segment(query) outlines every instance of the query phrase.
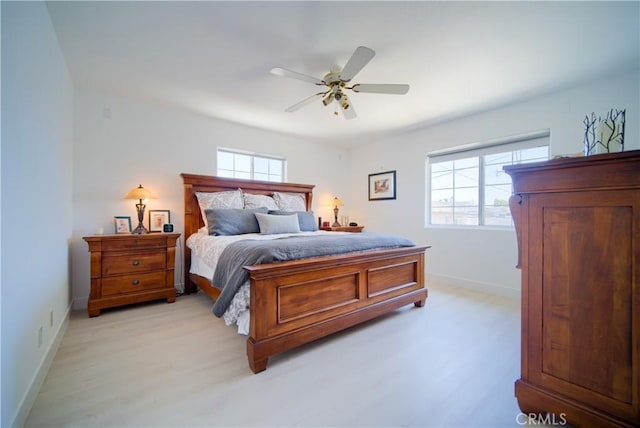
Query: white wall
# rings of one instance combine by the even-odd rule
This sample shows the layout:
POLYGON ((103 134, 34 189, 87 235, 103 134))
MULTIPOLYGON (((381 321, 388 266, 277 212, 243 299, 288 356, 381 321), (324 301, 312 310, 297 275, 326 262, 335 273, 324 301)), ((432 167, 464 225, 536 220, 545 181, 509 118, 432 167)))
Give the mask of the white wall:
MULTIPOLYGON (((247 127, 190 113, 89 92, 77 91, 73 176, 73 202, 74 216, 72 246, 72 275, 74 307, 85 308, 90 287, 88 247, 81 237, 95 233, 100 226, 108 233, 113 233, 113 215, 131 216, 135 228, 137 218, 134 201, 122 199, 131 188, 141 184, 152 191, 157 199, 148 201, 147 209, 168 209, 177 232, 183 233, 183 193, 180 173, 216 175, 216 147, 234 148, 260 153, 285 156, 288 162, 288 181, 315 184, 314 209, 317 215, 328 217, 331 213, 329 203, 334 194, 344 187, 348 172, 348 152, 326 144, 247 127)), ((182 285, 182 260, 180 252, 176 262, 176 282, 179 289, 182 285)), ((148 226, 148 212, 145 216, 145 226, 148 226)))
MULTIPOLYGON (((84 308, 89 291, 89 255, 82 236, 95 233, 100 226, 107 232, 112 232, 114 215, 130 215, 135 225, 136 214, 133 201, 121 199, 129 189, 141 183, 156 193, 157 199, 149 201, 146 209, 169 209, 177 231, 183 232, 182 189, 179 173, 215 174, 216 147, 228 147, 287 157, 289 166, 288 181, 316 184, 314 210, 327 220, 333 217, 328 202, 336 193, 346 202, 340 213, 366 226, 366 230, 393 232, 407 236, 419 243, 434 246, 428 251, 427 270, 431 277, 479 286, 494 287, 496 291, 517 292, 520 284, 519 273, 515 268, 517 250, 514 231, 468 228, 424 228, 425 162, 428 151, 543 129, 551 130, 551 149, 553 155, 580 152, 582 148, 583 117, 592 111, 602 115, 611 107, 627 109, 627 149, 639 148, 638 127, 638 73, 634 72, 484 113, 432 126, 426 126, 398 136, 386 138, 349 150, 333 147, 328 143, 316 142, 246 127, 185 112, 99 94, 77 91, 74 155, 74 218, 72 244, 72 275, 74 307, 84 308), (367 200, 368 173, 397 169, 398 200, 371 202, 367 200)), ((176 284, 181 289, 182 275, 182 258, 177 255, 176 284)))
POLYGON ((603 80, 521 103, 429 127, 373 142, 357 151, 358 155, 352 155, 351 174, 352 191, 349 196, 353 206, 348 208, 350 218, 364 224, 367 230, 395 232, 411 238, 418 243, 434 246, 427 252, 427 276, 474 286, 486 286, 511 294, 518 291, 520 286, 520 272, 515 269, 517 254, 515 233, 511 231, 471 228, 425 228, 425 161, 429 151, 549 128, 552 156, 582 152, 583 117, 592 112, 603 116, 610 108, 627 109, 625 150, 640 149, 639 113, 640 73, 636 70, 607 80, 603 80), (396 200, 367 201, 368 174, 397 169, 398 195, 396 200))
POLYGON ((2 427, 22 424, 43 380, 59 339, 63 336, 70 305, 69 256, 68 240, 71 236, 72 213, 71 194, 73 117, 73 87, 44 2, 2 2, 2 168, 1 172, 2 202, 2 418, 2 427), (41 326, 43 330, 42 344, 38 346, 38 330, 41 326), (53 327, 48 319, 53 311, 53 327))

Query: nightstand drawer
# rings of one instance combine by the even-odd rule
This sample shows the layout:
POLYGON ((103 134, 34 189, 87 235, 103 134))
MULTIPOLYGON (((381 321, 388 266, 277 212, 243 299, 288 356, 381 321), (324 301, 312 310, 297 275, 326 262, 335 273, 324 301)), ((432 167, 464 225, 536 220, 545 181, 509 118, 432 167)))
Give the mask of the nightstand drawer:
POLYGON ((103 278, 102 283, 102 296, 111 296, 121 294, 134 293, 143 290, 161 288, 166 287, 165 282, 165 274, 164 270, 159 272, 154 272, 120 276, 115 277, 103 278))
POLYGON ((146 248, 166 248, 166 238, 162 236, 141 239, 137 238, 121 239, 116 239, 102 242, 102 251, 132 250, 146 248))
POLYGON ((166 263, 166 251, 160 252, 151 252, 121 255, 104 255, 102 262, 102 275, 104 276, 148 271, 165 269, 166 263))

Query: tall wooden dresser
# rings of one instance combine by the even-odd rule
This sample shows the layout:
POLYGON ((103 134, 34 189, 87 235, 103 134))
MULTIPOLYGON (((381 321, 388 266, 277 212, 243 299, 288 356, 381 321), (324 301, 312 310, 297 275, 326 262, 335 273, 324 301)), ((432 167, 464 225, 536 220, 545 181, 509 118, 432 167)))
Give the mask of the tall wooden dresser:
POLYGON ((179 233, 151 233, 142 235, 134 234, 104 235, 87 236, 83 238, 88 244, 91 257, 91 287, 88 305, 88 313, 91 317, 100 315, 101 309, 165 298, 170 304, 176 300, 176 292, 174 284, 175 248, 179 233))
POLYGON ((523 413, 558 416, 555 421, 566 421, 578 427, 640 427, 640 150, 623 153, 564 159, 505 167, 505 171, 512 177, 514 193, 510 201, 519 243, 519 266, 522 272, 521 378, 515 383, 515 394, 523 413))

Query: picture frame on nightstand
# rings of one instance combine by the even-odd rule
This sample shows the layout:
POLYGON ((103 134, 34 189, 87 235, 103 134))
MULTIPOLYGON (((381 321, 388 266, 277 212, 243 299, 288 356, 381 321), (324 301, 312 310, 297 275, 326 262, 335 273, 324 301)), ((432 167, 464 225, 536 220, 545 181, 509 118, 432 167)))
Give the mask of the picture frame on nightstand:
POLYGON ((149 210, 149 232, 163 232, 163 226, 170 223, 170 210, 149 210))
POLYGON ((131 222, 131 216, 115 216, 114 218, 115 234, 131 234, 132 229, 131 222))

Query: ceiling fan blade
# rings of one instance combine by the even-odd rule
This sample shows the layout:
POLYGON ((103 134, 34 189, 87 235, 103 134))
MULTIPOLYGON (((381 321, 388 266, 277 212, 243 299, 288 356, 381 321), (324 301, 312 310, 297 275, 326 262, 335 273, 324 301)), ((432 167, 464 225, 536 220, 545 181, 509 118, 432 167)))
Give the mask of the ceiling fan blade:
POLYGON ((311 76, 279 67, 271 69, 271 73, 275 75, 292 78, 304 81, 318 85, 325 85, 325 82, 321 80, 311 76))
POLYGON ((319 92, 285 109, 286 112, 292 112, 296 111, 305 106, 312 103, 318 98, 326 94, 326 92, 319 92))
POLYGON ((371 49, 363 46, 359 46, 354 52, 351 57, 346 64, 340 74, 340 80, 347 82, 351 80, 356 74, 360 72, 363 67, 368 64, 371 59, 375 56, 375 52, 371 49))
POLYGON ((409 85, 405 84, 356 84, 351 88, 354 92, 365 93, 395 94, 403 95, 409 91, 409 85))
POLYGON ((356 113, 352 105, 347 96, 343 94, 341 98, 338 102, 339 103, 343 113, 345 119, 349 120, 352 119, 356 118, 356 113))

